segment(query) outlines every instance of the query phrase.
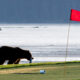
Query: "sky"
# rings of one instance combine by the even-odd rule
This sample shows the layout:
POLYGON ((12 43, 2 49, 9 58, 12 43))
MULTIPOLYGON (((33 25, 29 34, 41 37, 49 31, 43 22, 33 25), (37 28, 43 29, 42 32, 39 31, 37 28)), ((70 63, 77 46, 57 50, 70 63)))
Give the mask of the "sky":
POLYGON ((24 24, 29 23, 47 23, 56 24, 60 24, 69 23, 70 13, 71 8, 73 9, 80 10, 80 0, 0 0, 0 23, 6 23, 10 24, 21 23, 23 24, 26 23, 24 24))

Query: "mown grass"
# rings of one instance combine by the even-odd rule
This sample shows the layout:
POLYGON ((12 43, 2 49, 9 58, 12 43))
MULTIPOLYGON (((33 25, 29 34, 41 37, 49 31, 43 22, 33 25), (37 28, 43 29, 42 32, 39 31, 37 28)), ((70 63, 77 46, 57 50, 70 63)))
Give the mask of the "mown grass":
POLYGON ((54 62, 40 63, 23 64, 13 65, 0 65, 0 80, 80 80, 80 61, 74 61, 70 62, 66 62, 66 65, 65 62, 54 62), (40 74, 40 72, 38 72, 42 69, 43 69, 47 72, 44 74, 40 74))

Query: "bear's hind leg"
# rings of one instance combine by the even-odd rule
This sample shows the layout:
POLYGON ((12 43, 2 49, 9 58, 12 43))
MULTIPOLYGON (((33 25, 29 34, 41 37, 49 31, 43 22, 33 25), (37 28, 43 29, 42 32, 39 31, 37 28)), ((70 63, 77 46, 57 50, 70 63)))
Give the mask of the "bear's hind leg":
POLYGON ((8 64, 18 64, 20 60, 21 59, 16 59, 12 60, 9 60, 8 64))
POLYGON ((4 59, 0 59, 0 65, 4 64, 5 60, 4 59))

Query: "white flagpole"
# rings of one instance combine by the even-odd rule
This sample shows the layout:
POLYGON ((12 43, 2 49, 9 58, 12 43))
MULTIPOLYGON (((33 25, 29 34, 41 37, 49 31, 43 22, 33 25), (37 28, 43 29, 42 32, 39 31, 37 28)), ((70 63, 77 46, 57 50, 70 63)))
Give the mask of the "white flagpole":
POLYGON ((71 26, 70 21, 69 19, 69 25, 68 29, 67 38, 66 51, 65 59, 64 70, 64 78, 66 78, 66 62, 68 54, 69 42, 70 30, 70 24, 71 26))

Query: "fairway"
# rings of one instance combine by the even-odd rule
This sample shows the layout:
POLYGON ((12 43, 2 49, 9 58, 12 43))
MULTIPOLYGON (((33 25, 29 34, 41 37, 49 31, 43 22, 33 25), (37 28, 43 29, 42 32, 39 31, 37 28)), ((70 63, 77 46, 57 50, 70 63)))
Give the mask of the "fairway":
POLYGON ((48 64, 44 65, 46 64, 31 66, 33 65, 29 66, 21 67, 4 69, 0 69, 0 80, 80 80, 80 63, 79 62, 77 63, 69 63, 65 64, 66 66, 66 70, 64 67, 64 63, 60 64, 48 64), (42 70, 43 69, 47 72, 44 74, 40 74, 40 72, 38 71, 42 70), (64 78, 64 68, 66 72, 66 76, 64 78))

